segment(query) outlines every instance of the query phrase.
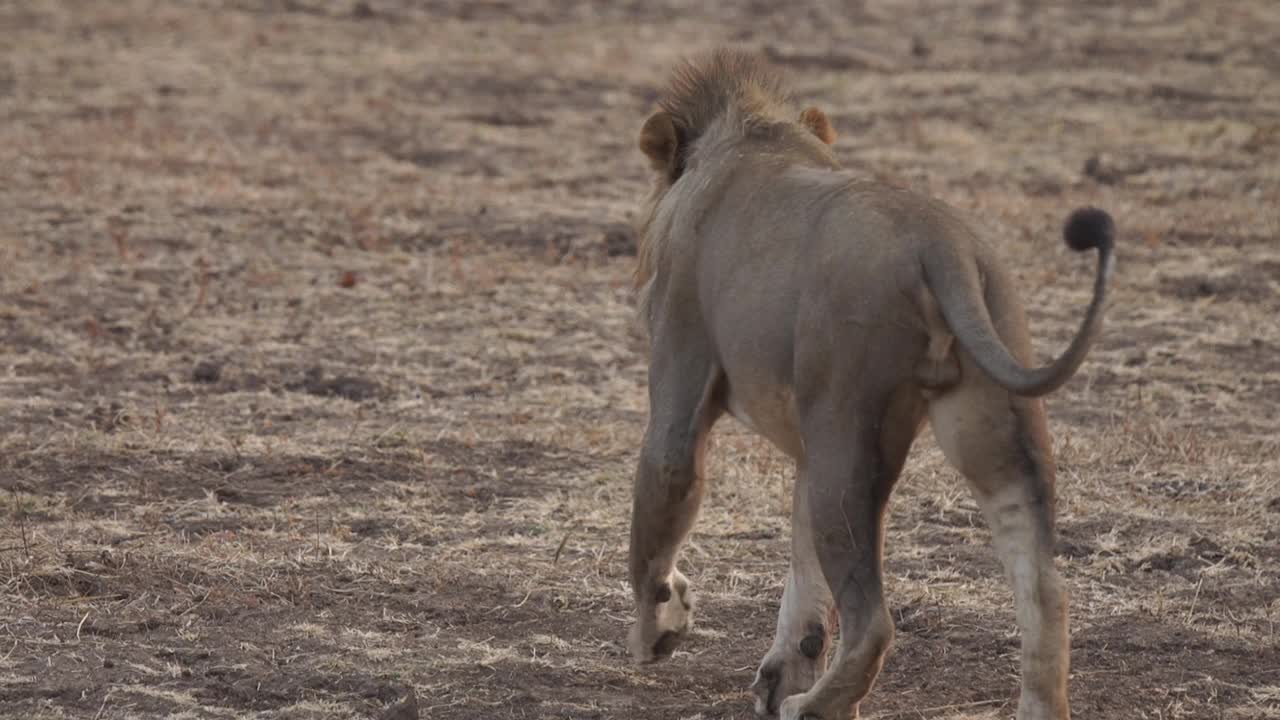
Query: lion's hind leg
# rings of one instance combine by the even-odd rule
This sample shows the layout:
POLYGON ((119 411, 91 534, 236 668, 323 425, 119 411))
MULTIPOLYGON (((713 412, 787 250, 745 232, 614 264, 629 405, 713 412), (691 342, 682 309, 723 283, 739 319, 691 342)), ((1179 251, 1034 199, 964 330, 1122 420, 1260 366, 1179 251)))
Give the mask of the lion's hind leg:
MULTIPOLYGON (((876 395, 858 402, 859 390, 838 388, 826 396, 831 407, 814 409, 804 421, 806 454, 804 472, 814 553, 832 595, 839 620, 839 641, 829 668, 808 691, 786 698, 778 709, 782 720, 796 720, 807 717, 822 720, 844 720, 857 712, 857 705, 871 689, 894 636, 894 626, 883 595, 882 552, 885 508, 925 410, 917 389, 908 385, 885 396, 876 395)), ((882 388, 885 384, 871 383, 869 387, 882 388)))
POLYGON ((793 494, 792 529, 792 557, 779 613, 774 643, 760 664, 752 689, 756 696, 755 711, 761 717, 775 717, 780 704, 786 697, 807 691, 826 670, 833 600, 814 547, 814 539, 807 480, 802 466, 798 471, 793 494))
POLYGON ((1067 720, 1070 716, 1066 691, 1069 657, 1067 598, 1053 563, 1054 467, 1043 409, 1039 401, 1012 396, 973 368, 966 367, 966 382, 931 402, 929 413, 938 441, 948 459, 967 479, 992 533, 993 543, 1014 591, 1017 622, 1022 638, 1021 666, 1022 686, 1017 720, 1067 720))

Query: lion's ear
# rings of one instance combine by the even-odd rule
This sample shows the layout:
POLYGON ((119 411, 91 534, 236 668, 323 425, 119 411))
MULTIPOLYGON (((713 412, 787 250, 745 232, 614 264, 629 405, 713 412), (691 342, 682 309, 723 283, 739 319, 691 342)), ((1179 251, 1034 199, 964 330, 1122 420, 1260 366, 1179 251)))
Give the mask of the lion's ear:
POLYGON ((834 144, 837 136, 826 114, 817 107, 808 107, 800 114, 800 122, 811 132, 823 142, 828 145, 834 144))
POLYGON ((648 118, 640 133, 638 144, 640 149, 649 159, 654 169, 668 175, 674 180, 678 175, 678 167, 680 135, 676 122, 670 114, 664 111, 658 111, 648 118))

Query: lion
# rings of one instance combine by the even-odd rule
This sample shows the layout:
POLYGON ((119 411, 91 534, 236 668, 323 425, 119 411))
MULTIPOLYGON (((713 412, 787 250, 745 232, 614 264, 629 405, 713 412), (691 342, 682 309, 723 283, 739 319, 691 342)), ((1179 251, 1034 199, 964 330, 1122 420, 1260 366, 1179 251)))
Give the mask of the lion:
POLYGON ((1034 368, 1027 322, 1010 273, 956 211, 935 200, 843 172, 830 148, 836 136, 824 112, 814 107, 797 113, 779 75, 754 55, 722 48, 675 69, 657 110, 644 124, 637 143, 657 176, 641 222, 637 274, 639 318, 649 338, 649 414, 635 477, 628 566, 638 616, 629 636, 629 650, 640 663, 666 658, 690 631, 693 607, 690 585, 675 563, 704 495, 703 457, 712 426, 727 412, 796 461, 790 564, 772 646, 763 657, 752 686, 757 714, 789 720, 848 718, 871 689, 895 632, 883 595, 882 556, 885 507, 915 437, 927 418, 949 463, 959 469, 979 504, 1014 592, 1021 645, 1019 720, 1068 719, 1068 600, 1053 563, 1055 463, 1041 399, 1073 377, 1100 333, 1113 254, 1114 223, 1103 209, 1074 210, 1064 226, 1065 241, 1075 251, 1098 250, 1097 280, 1080 329, 1064 353, 1047 366, 1034 368))

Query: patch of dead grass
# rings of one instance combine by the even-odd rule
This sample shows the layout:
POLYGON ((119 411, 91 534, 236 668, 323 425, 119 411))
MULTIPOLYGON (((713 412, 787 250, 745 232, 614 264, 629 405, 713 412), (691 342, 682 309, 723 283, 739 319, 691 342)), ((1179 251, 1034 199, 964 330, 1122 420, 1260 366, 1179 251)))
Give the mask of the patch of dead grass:
MULTIPOLYGON (((789 546, 791 463, 731 421, 720 427, 710 462, 713 490, 686 556, 702 605, 696 636, 664 667, 633 668, 621 644, 631 599, 623 574, 632 463, 645 415, 643 351, 630 306, 624 224, 646 190, 631 136, 664 71, 679 53, 730 37, 854 61, 842 47, 885 56, 872 72, 835 70, 786 52, 802 96, 828 108, 842 136, 836 150, 850 167, 934 193, 970 212, 1017 272, 1042 354, 1065 343, 1087 296, 1090 267, 1054 242, 1067 209, 1087 202, 1109 207, 1122 225, 1121 259, 1105 338, 1077 378, 1049 403, 1059 462, 1059 559, 1073 598, 1075 713, 1085 718, 1262 718, 1276 715, 1280 477, 1277 297, 1278 166, 1257 160, 1277 146, 1273 117, 1280 100, 1270 74, 1276 8, 1265 2, 1098 8, 909 8, 872 2, 856 17, 805 8, 578 8, 535 2, 508 9, 387 2, 362 19, 336 5, 25 6, 0 9, 0 24, 18 29, 9 62, 0 61, 0 163, 11 172, 0 196, 0 418, 0 701, 21 717, 371 717, 415 691, 423 717, 737 717, 748 711, 745 688, 771 637, 789 546)), ((864 718, 1007 718, 1015 704, 1017 645, 1009 599, 976 506, 927 433, 919 442, 893 501, 886 570, 899 639, 864 718)))

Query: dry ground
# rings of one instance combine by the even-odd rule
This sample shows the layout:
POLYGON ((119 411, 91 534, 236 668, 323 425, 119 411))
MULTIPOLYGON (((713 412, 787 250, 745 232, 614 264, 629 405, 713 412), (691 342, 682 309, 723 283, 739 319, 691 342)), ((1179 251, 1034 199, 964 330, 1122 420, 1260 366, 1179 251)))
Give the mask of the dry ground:
MULTIPOLYGON (((1079 376, 1049 403, 1060 458, 1061 564, 1073 594, 1073 704, 1080 719, 1280 718, 1280 319, 1280 6, 1270 0, 1052 3, 875 1, 839 4, 512 1, 160 2, 0 2, 0 715, 15 718, 329 718, 395 716, 449 718, 748 718, 751 673, 770 640, 787 555, 788 463, 728 421, 713 452, 713 493, 687 556, 702 602, 700 631, 667 665, 633 668, 620 645, 631 608, 624 573, 630 473, 645 413, 642 344, 631 322, 629 221, 648 184, 633 137, 677 56, 724 41, 764 50, 792 75, 800 97, 830 110, 848 166, 938 195, 969 211, 1018 271, 1041 354, 1062 348, 1087 298, 1092 259, 1069 256, 1056 237, 1067 210, 1090 201, 1111 209, 1123 229, 1107 335, 1079 376)), ((1009 601, 972 500, 926 434, 893 501, 887 571, 899 637, 865 718, 1009 718, 1015 705, 1017 643, 1009 601)))

